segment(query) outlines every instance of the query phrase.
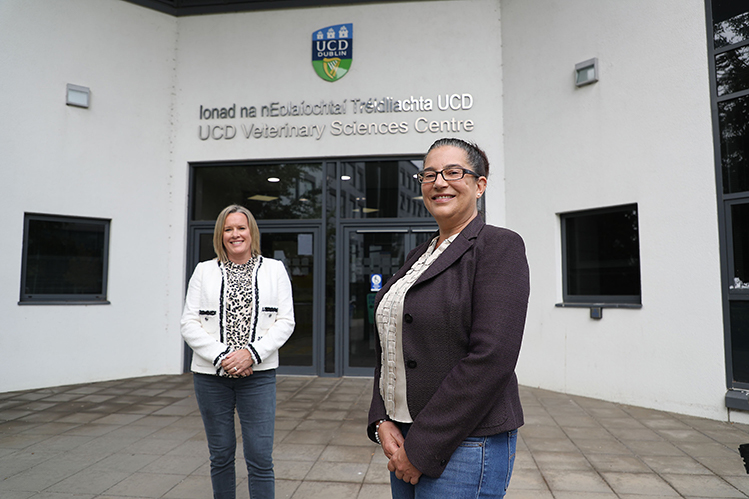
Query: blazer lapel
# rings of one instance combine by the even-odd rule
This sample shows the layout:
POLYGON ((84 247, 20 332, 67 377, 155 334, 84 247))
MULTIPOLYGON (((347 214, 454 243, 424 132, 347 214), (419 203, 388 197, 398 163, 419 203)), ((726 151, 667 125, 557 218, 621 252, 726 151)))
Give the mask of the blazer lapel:
POLYGON ((418 284, 427 280, 433 278, 451 266, 467 251, 472 247, 477 236, 485 224, 479 215, 475 217, 459 234, 451 244, 444 251, 417 280, 414 285, 418 284))

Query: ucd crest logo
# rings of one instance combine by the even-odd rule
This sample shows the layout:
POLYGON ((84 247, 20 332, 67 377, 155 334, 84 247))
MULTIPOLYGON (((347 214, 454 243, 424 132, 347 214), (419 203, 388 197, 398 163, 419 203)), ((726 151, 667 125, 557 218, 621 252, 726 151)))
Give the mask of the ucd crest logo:
POLYGON ((312 64, 316 72, 322 79, 332 82, 341 79, 349 70, 352 60, 353 36, 353 23, 324 27, 312 33, 312 64))

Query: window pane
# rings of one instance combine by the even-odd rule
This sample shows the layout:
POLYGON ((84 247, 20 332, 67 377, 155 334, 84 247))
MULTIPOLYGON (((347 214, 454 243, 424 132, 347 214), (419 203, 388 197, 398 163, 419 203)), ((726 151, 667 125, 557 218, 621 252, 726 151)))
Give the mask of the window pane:
POLYGON ((749 7, 746 0, 713 0, 712 5, 714 40, 714 48, 719 48, 749 39, 749 7))
POLYGON ((566 246, 566 286, 568 298, 613 296, 620 297, 635 297, 639 304, 640 286, 640 275, 638 221, 636 204, 612 211, 564 215, 566 246))
POLYGON ((749 121, 749 97, 745 96, 720 103, 718 104, 721 150, 721 155, 723 179, 723 189, 725 194, 747 191, 749 190, 749 133, 747 129, 749 121))
POLYGON ((246 206, 258 220, 279 219, 314 219, 322 217, 322 164, 291 163, 250 166, 223 166, 195 168, 193 188, 194 209, 193 220, 215 220, 221 210, 232 203, 246 206))
POLYGON ((216 258, 216 254, 214 250, 213 243, 213 230, 209 233, 203 233, 199 235, 198 261, 202 262, 216 258))
POLYGON ((421 166, 421 161, 371 161, 367 162, 342 163, 340 215, 345 218, 430 217, 423 204, 420 185, 415 177, 421 166))
POLYGON ((738 49, 716 55, 715 59, 716 63, 716 71, 717 91, 720 96, 740 91, 749 88, 749 46, 745 46, 738 49))
POLYGON ((294 332, 278 352, 281 364, 285 366, 313 366, 313 318, 315 306, 314 285, 314 258, 312 253, 314 245, 314 233, 294 232, 283 233, 268 231, 261 231, 261 249, 264 256, 282 261, 285 265, 291 281, 293 294, 295 325, 294 332))
POLYGON ((22 300, 43 298, 38 295, 94 295, 102 299, 105 293, 104 284, 106 222, 97 222, 77 221, 69 219, 57 220, 41 219, 28 217, 25 254, 26 258, 26 269, 22 300))
POLYGON ((735 381, 749 383, 749 301, 730 301, 731 350, 733 369, 733 377, 735 381))
POLYGON ((749 290, 749 204, 732 205, 731 215, 732 225, 733 253, 733 257, 734 281, 731 287, 733 289, 745 289, 749 290))
POLYGON ((383 284, 394 275, 405 261, 405 245, 406 233, 361 233, 351 232, 349 243, 349 290, 347 319, 349 324, 349 367, 375 367, 375 343, 379 342, 374 311, 374 299, 377 291, 372 291, 370 281, 372 274, 381 274, 383 284))

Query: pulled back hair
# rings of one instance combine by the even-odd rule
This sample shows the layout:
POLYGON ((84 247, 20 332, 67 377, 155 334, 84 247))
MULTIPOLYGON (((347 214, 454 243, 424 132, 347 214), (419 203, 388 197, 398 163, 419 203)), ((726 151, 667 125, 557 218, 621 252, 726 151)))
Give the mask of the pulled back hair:
POLYGON ((489 171, 489 162, 485 152, 474 143, 457 138, 441 138, 434 142, 430 147, 423 159, 425 161, 431 151, 440 147, 450 146, 459 148, 465 152, 467 156, 469 165, 473 171, 481 176, 488 177, 489 171))
POLYGON ((251 242, 251 256, 254 257, 260 255, 260 235, 258 226, 254 217, 248 209, 243 206, 234 204, 223 209, 218 216, 215 224, 213 238, 213 247, 219 261, 225 263, 229 261, 223 242, 223 231, 226 219, 231 213, 242 213, 247 219, 250 232, 251 242))

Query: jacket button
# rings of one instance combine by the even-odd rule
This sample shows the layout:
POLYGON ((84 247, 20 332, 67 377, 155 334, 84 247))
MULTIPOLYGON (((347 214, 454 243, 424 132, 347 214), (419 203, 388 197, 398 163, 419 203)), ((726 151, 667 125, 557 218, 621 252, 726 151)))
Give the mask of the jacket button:
POLYGON ((406 365, 407 365, 407 367, 412 369, 417 367, 417 362, 413 360, 409 360, 406 365))
POLYGON ((411 315, 409 314, 405 314, 404 317, 404 321, 407 323, 412 323, 413 319, 411 315))
POLYGON ((440 466, 445 466, 447 462, 447 461, 443 459, 443 460, 440 461, 440 466))

